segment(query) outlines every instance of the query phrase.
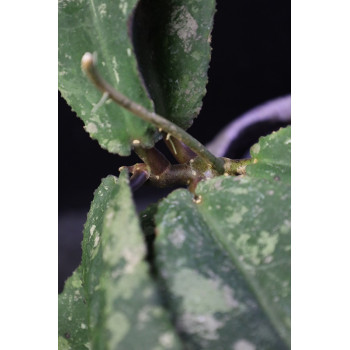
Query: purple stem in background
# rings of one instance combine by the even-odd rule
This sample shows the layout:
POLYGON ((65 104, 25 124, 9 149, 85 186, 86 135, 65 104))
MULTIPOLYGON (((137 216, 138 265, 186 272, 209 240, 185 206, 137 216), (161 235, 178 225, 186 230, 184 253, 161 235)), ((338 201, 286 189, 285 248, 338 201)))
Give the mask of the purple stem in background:
POLYGON ((291 95, 276 98, 250 110, 236 119, 227 126, 210 142, 206 146, 209 151, 217 157, 221 157, 225 155, 231 143, 245 130, 256 123, 263 122, 289 122, 291 119, 291 95))

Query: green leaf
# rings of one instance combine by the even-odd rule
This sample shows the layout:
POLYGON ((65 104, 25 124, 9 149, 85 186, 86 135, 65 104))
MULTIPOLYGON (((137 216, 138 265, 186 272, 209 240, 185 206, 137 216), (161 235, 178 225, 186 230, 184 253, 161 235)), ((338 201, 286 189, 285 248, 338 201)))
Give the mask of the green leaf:
POLYGON ((110 152, 122 155, 129 155, 133 140, 139 140, 144 147, 151 147, 157 139, 155 129, 148 123, 138 118, 109 100, 98 107, 97 105, 102 95, 83 73, 80 67, 81 58, 85 52, 97 52, 99 65, 98 69, 106 80, 118 90, 136 102, 151 110, 154 108, 139 78, 136 59, 133 50, 131 39, 128 34, 128 21, 138 1, 134 0, 81 0, 77 1, 59 0, 59 49, 58 53, 59 71, 59 88, 63 96, 77 114, 84 122, 86 131, 106 149, 110 152))
MULTIPOLYGON (((272 152, 268 148, 271 138, 267 137, 268 142, 260 139, 262 154, 257 163, 251 166, 251 176, 239 177, 227 177, 223 176, 199 183, 195 194, 200 198, 194 201, 192 195, 186 190, 176 190, 160 203, 155 217, 158 234, 155 243, 155 252, 157 263, 169 304, 179 328, 186 340, 189 349, 290 349, 290 189, 285 172, 280 172, 281 158, 285 159, 285 152, 272 152), (272 181, 260 167, 259 162, 269 167, 269 171, 279 175, 283 181, 272 181), (263 158, 274 153, 271 162, 263 158), (259 167, 256 172, 253 167, 259 167)), ((282 149, 291 145, 286 141, 284 129, 272 137, 276 139, 275 147, 282 149)))
POLYGON ((63 292, 58 296, 58 335, 59 333, 58 346, 58 350, 66 350, 70 349, 79 350, 84 350, 89 349, 87 322, 87 308, 83 290, 81 283, 81 268, 80 266, 66 282, 63 292))
POLYGON ((194 117, 198 115, 202 105, 202 100, 206 92, 207 76, 211 50, 210 45, 212 24, 215 10, 215 0, 200 1, 196 0, 142 0, 136 10, 133 25, 133 38, 135 45, 135 50, 143 77, 149 92, 155 103, 156 111, 176 124, 185 129, 191 125, 194 117))
POLYGON ((251 176, 262 178, 271 179, 278 181, 282 181, 290 184, 291 180, 291 126, 285 128, 281 128, 278 132, 274 132, 266 137, 261 137, 258 143, 252 146, 250 151, 254 162, 254 164, 247 167, 247 174, 251 176))
POLYGON ((133 202, 129 186, 128 176, 126 172, 122 172, 119 179, 110 176, 103 180, 95 194, 84 230, 83 251, 83 282, 87 299, 89 314, 88 322, 89 332, 93 349, 181 349, 180 343, 170 321, 169 316, 163 306, 154 282, 149 273, 149 266, 144 260, 146 252, 145 243, 133 202))

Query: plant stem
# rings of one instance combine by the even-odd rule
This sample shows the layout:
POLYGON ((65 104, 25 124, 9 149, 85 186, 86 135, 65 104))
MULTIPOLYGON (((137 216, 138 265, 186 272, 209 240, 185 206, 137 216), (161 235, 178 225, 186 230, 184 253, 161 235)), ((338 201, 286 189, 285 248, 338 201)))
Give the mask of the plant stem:
POLYGON ((169 133, 167 136, 163 138, 164 141, 169 150, 177 161, 181 164, 186 163, 187 163, 192 159, 193 159, 198 155, 195 153, 188 147, 182 142, 175 138, 169 137, 168 138, 169 133))
POLYGON ((170 163, 161 152, 159 152, 156 148, 146 149, 138 146, 134 149, 136 153, 143 162, 150 168, 150 172, 155 175, 159 175, 168 169, 170 165, 170 163))
POLYGON ((91 53, 85 53, 82 59, 81 65, 83 70, 97 87, 104 93, 107 92, 110 98, 118 104, 142 119, 151 123, 165 132, 173 136, 186 145, 199 156, 212 166, 218 173, 223 174, 224 172, 224 163, 222 159, 216 157, 209 151, 197 140, 173 123, 159 115, 153 112, 148 111, 147 109, 131 100, 116 90, 103 79, 99 74, 96 67, 96 63, 94 57, 91 53))

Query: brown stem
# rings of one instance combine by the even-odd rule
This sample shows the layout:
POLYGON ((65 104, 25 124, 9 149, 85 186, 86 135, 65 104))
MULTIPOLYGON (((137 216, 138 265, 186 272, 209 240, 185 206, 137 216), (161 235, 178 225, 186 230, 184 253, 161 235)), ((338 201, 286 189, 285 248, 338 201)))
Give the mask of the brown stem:
POLYGON ((182 142, 168 134, 163 138, 166 145, 174 157, 180 164, 187 163, 192 159, 194 159, 197 155, 188 147, 182 142))
POLYGON ((168 169, 170 165, 170 163, 165 157, 162 153, 155 148, 147 149, 140 147, 135 147, 134 150, 141 160, 149 167, 150 171, 150 173, 155 175, 159 175, 168 169))

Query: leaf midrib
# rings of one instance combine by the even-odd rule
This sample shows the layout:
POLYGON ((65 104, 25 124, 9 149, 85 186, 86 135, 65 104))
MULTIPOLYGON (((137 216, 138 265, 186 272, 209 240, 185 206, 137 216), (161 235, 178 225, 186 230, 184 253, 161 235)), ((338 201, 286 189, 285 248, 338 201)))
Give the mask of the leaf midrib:
POLYGON ((259 285, 247 272, 238 258, 239 254, 237 252, 234 247, 230 246, 221 238, 221 234, 219 232, 216 228, 217 225, 213 224, 209 213, 203 210, 200 210, 201 206, 197 206, 197 211, 200 215, 203 221, 205 222, 209 229, 209 232, 215 242, 216 241, 225 250, 247 283, 252 292, 258 301, 259 304, 265 313, 279 335, 284 342, 290 347, 291 345, 289 335, 289 331, 283 326, 283 322, 279 318, 275 309, 263 293, 258 293, 261 289, 259 285))

